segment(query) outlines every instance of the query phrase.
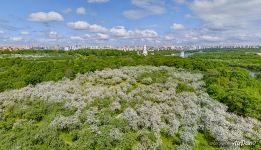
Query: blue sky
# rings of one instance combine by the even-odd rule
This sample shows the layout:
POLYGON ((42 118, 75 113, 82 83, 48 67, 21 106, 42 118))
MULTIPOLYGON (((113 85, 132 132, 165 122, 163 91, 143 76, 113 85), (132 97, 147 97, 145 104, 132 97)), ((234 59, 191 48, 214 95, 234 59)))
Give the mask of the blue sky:
POLYGON ((261 29, 260 25, 261 19, 261 10, 257 7, 261 5, 261 0, 251 0, 247 1, 243 0, 1 0, 0 5, 0 44, 15 44, 19 45, 28 44, 56 44, 69 45, 74 44, 99 45, 140 45, 144 44, 157 45, 196 44, 233 44, 237 43, 252 44, 261 44, 261 29))

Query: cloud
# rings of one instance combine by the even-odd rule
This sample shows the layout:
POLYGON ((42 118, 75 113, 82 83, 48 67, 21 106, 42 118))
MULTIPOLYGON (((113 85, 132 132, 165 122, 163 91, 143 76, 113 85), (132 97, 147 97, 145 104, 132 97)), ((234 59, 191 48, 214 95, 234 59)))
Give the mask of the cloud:
POLYGON ((124 26, 115 26, 117 27, 113 27, 111 30, 110 28, 110 32, 112 33, 112 35, 119 37, 128 37, 130 33, 129 32, 124 26))
POLYGON ((148 13, 142 10, 126 10, 128 11, 124 11, 123 14, 124 16, 130 19, 140 19, 144 17, 148 16, 148 13))
POLYGON ((201 36, 200 35, 200 39, 201 39, 205 41, 213 42, 222 41, 223 39, 219 37, 215 36, 205 35, 201 36))
POLYGON ((185 18, 189 19, 194 17, 190 14, 186 14, 185 17, 185 18))
POLYGON ((29 35, 29 32, 27 31, 21 31, 20 34, 23 35, 29 35))
POLYGON ((85 34, 84 36, 85 38, 89 38, 92 37, 88 34, 85 34))
POLYGON ((173 23, 171 27, 169 27, 173 30, 184 30, 185 28, 185 26, 181 24, 173 23))
POLYGON ((56 12, 52 11, 53 12, 46 12, 48 13, 42 12, 38 12, 30 14, 29 19, 30 21, 41 22, 52 22, 59 21, 63 21, 64 19, 62 15, 56 12))
POLYGON ((70 39, 76 41, 84 41, 86 42, 88 40, 92 40, 93 42, 99 40, 97 41, 102 40, 108 40, 110 39, 110 35, 109 34, 97 33, 95 34, 90 34, 92 35, 87 34, 83 35, 76 35, 70 36, 70 39))
POLYGON ((156 31, 148 29, 144 29, 146 30, 135 30, 134 33, 135 37, 138 38, 155 38, 159 35, 158 34, 156 31))
POLYGON ((78 36, 71 36, 70 39, 73 40, 81 41, 84 40, 82 37, 78 36))
POLYGON ((69 27, 73 29, 83 30, 87 30, 89 28, 90 24, 84 21, 78 21, 76 22, 71 22, 67 24, 68 26, 69 27))
POLYGON ((106 3, 110 1, 111 0, 88 0, 88 3, 106 3))
POLYGON ((59 37, 58 33, 55 31, 52 31, 48 32, 48 38, 51 39, 58 39, 59 37))
POLYGON ((108 32, 108 29, 102 26, 95 24, 93 24, 89 26, 89 31, 91 32, 104 33, 108 32))
POLYGON ((193 19, 198 19, 202 21, 201 32, 205 32, 199 36, 199 39, 207 41, 233 42, 243 42, 260 43, 261 36, 260 19, 261 10, 257 7, 261 5, 261 0, 247 0, 249 1, 243 0, 195 0, 188 5, 194 14, 193 15, 193 19))
POLYGON ((111 37, 107 34, 97 33, 97 39, 102 40, 107 40, 111 37))
POLYGON ((247 0, 249 1, 243 0, 194 0, 190 7, 196 14, 198 18, 204 21, 210 25, 218 28, 231 27, 245 27, 250 24, 256 22, 254 21, 260 20, 261 9, 256 8, 261 5, 261 1, 259 0, 247 0))
POLYGON ((108 32, 108 29, 102 26, 95 24, 89 24, 88 22, 82 21, 79 21, 75 22, 71 22, 67 24, 68 26, 69 27, 73 29, 80 30, 87 30, 91 32, 101 33, 105 33, 108 32))
POLYGON ((175 0, 175 2, 179 4, 183 4, 187 3, 187 0, 175 0))
POLYGON ((102 26, 96 24, 92 24, 92 25, 84 21, 76 21, 78 22, 68 23, 68 26, 73 29, 82 30, 86 30, 90 32, 97 33, 96 36, 92 36, 88 35, 88 38, 86 35, 86 38, 96 39, 100 40, 99 39, 103 40, 108 39, 111 37, 117 39, 142 39, 140 38, 149 39, 153 39, 158 37, 158 33, 156 31, 148 29, 140 29, 128 30, 126 27, 122 26, 117 26, 113 27, 110 29, 108 29, 102 26))
POLYGON ((124 11, 123 14, 126 17, 132 19, 139 19, 147 16, 154 15, 159 15, 164 14, 166 10, 164 1, 152 0, 132 0, 131 2, 135 7, 136 5, 137 9, 133 9, 124 11))
POLYGON ((174 40, 175 38, 175 36, 171 34, 169 35, 165 35, 164 39, 165 37, 165 40, 169 41, 170 40, 174 40))
POLYGON ((165 3, 163 2, 161 2, 157 0, 132 0, 132 4, 136 6, 147 10, 155 14, 163 14, 165 11, 165 6, 164 8, 165 3))
POLYGON ((12 37, 9 39, 16 42, 21 41, 24 39, 21 37, 12 37))
POLYGON ((76 9, 76 13, 80 15, 85 15, 86 13, 86 11, 84 7, 80 7, 76 9))
POLYGON ((120 38, 130 38, 134 39, 145 38, 155 38, 159 35, 158 34, 156 31, 148 29, 140 30, 141 29, 129 30, 125 28, 127 27, 121 26, 117 26, 112 28, 111 27, 110 32, 112 35, 113 36, 120 38))

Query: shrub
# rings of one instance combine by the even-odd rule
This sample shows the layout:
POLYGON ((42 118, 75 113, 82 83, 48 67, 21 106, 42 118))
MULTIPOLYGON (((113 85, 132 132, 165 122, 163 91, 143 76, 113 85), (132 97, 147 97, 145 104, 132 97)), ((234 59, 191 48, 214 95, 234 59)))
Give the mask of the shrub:
POLYGON ((185 83, 182 83, 182 82, 178 84, 176 88, 176 92, 178 93, 187 92, 195 92, 194 88, 190 86, 185 83))
POLYGON ((59 116, 55 118, 51 123, 51 127, 52 127, 58 130, 63 130, 70 131, 76 129, 78 129, 80 125, 80 122, 78 118, 76 117, 78 116, 71 116, 67 117, 61 116, 59 116))

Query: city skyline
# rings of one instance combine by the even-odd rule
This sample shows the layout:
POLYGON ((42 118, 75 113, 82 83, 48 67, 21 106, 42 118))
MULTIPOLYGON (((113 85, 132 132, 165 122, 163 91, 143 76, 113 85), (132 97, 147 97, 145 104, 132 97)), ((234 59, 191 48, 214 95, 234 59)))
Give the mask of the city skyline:
POLYGON ((0 14, 0 45, 57 45, 71 45, 75 44, 94 45, 113 45, 117 46, 128 45, 176 45, 180 44, 184 45, 189 44, 211 44, 215 45, 222 44, 239 44, 256 45, 261 44, 261 29, 260 25, 261 20, 260 16, 261 12, 258 8, 261 4, 260 0, 176 0, 126 0, 123 2, 119 0, 79 0, 75 1, 69 0, 61 0, 57 1, 47 0, 9 0, 0 2, 1 7, 0 14))

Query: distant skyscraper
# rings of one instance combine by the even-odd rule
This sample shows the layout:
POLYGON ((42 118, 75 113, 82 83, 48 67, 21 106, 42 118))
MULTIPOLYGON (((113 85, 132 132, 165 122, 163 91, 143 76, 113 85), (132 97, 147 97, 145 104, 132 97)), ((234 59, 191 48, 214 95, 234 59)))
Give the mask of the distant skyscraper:
POLYGON ((146 56, 148 55, 147 47, 148 46, 144 45, 143 50, 143 55, 146 56))

